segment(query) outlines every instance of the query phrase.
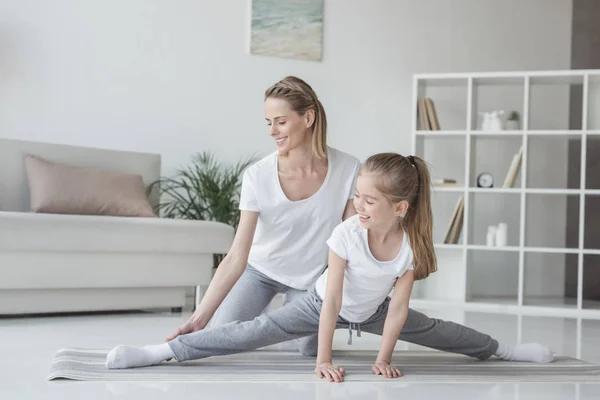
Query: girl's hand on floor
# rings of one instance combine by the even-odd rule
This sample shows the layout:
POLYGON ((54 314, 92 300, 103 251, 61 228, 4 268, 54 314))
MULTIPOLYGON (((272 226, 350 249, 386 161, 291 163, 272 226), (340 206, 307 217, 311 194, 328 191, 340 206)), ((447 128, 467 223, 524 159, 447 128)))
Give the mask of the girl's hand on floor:
POLYGON ((317 364, 315 371, 319 378, 326 378, 330 382, 343 382, 343 378, 345 374, 345 370, 344 369, 329 362, 324 362, 326 363, 317 364))
POLYGON ((194 313, 187 322, 180 327, 170 336, 165 341, 170 341, 181 335, 185 335, 186 334, 195 332, 200 330, 204 328, 201 323, 200 316, 194 313))
POLYGON ((403 375, 398 368, 391 366, 389 362, 385 361, 376 361, 371 370, 377 375, 382 375, 386 378, 397 378, 403 375))

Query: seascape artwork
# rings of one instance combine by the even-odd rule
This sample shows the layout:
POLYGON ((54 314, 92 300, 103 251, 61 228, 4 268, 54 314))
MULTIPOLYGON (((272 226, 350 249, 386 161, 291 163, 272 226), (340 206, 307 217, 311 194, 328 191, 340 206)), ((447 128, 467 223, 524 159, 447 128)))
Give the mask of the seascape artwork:
POLYGON ((317 61, 321 61, 322 53, 323 19, 323 0, 252 0, 250 51, 252 54, 317 61))

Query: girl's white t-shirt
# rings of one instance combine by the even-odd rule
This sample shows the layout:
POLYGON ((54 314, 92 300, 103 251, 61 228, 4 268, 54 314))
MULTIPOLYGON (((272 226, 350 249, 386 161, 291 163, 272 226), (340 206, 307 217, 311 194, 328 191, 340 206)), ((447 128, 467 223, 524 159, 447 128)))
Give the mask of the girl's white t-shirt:
MULTIPOLYGON (((413 252, 410 246, 407 233, 404 232, 402 246, 396 257, 390 261, 379 261, 372 255, 368 243, 368 230, 360 226, 359 215, 354 215, 336 227, 327 243, 332 250, 347 262, 344 274, 343 287, 343 295, 340 316, 352 323, 362 323, 374 314, 392 289, 397 278, 402 276, 407 270, 413 270, 413 252)), ((316 282, 316 293, 323 299, 325 298, 328 270, 316 282)))
POLYGON ((290 287, 302 290, 308 289, 323 272, 327 265, 328 253, 327 240, 335 228, 342 220, 344 210, 348 200, 353 198, 360 161, 355 157, 328 146, 328 167, 325 179, 318 191, 309 198, 298 201, 290 201, 285 195, 280 185, 278 171, 278 152, 272 153, 248 168, 244 173, 241 192, 239 210, 260 212, 248 260, 249 264, 268 277, 290 287))

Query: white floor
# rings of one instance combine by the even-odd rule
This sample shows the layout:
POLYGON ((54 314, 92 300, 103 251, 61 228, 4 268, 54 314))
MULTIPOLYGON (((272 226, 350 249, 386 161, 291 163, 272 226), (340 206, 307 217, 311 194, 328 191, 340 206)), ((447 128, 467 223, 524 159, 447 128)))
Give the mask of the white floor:
MULTIPOLYGON (((0 324, 0 399, 111 399, 116 398, 139 399, 185 398, 196 399, 281 399, 284 395, 286 400, 301 399, 408 399, 412 400, 425 399, 600 399, 600 382, 595 384, 405 384, 400 380, 383 380, 379 383, 348 383, 336 384, 324 382, 306 383, 212 383, 208 384, 155 382, 141 383, 114 383, 59 381, 49 382, 45 380, 55 351, 62 347, 108 348, 121 343, 139 345, 161 342, 175 328, 187 318, 190 314, 174 315, 167 313, 141 314, 123 314, 28 318, 1 318, 0 324)), ((557 354, 576 356, 600 365, 600 321, 581 321, 559 318, 538 318, 493 314, 426 311, 431 316, 454 320, 493 335, 500 340, 511 342, 537 340, 550 345, 557 354)), ((362 338, 354 338, 353 348, 377 349, 379 338, 364 334, 362 338)), ((336 348, 346 348, 347 333, 339 330, 336 336, 336 348)), ((399 343, 398 348, 414 350, 415 346, 399 343)))

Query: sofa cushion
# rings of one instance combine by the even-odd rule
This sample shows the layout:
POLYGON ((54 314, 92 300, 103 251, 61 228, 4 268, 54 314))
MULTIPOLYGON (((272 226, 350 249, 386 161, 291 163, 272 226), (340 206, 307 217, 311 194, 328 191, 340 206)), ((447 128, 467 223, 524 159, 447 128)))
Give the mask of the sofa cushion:
POLYGON ((221 222, 154 218, 142 218, 102 216, 68 215, 0 211, 0 254, 4 251, 10 252, 35 251, 68 252, 84 253, 89 252, 131 253, 180 253, 184 254, 215 253, 228 253, 234 237, 234 228, 221 222))
POLYGON ((72 166, 54 162, 29 154, 24 158, 30 194, 31 211, 39 213, 98 215, 137 217, 156 217, 146 195, 146 190, 141 175, 119 173, 110 171, 72 166))

